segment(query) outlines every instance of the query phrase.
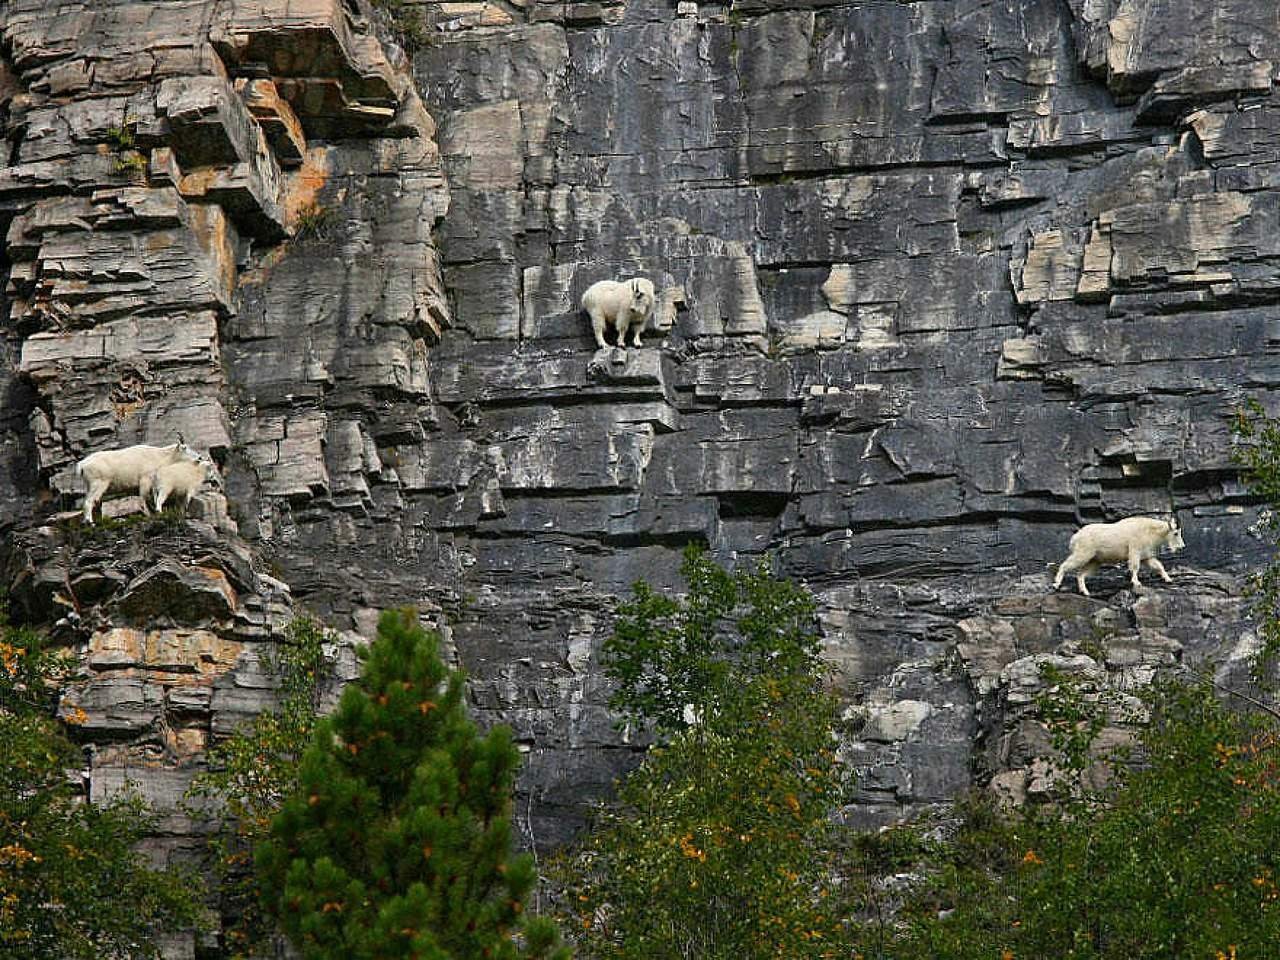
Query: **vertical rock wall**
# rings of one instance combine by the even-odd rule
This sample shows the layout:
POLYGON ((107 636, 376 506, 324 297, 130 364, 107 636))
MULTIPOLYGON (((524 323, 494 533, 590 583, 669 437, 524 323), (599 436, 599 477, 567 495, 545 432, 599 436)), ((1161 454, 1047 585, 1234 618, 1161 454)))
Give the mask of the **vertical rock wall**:
MULTIPOLYGON (((830 662, 849 702, 847 755, 860 774, 850 820, 881 823, 992 777, 1016 795, 1041 788, 1044 735, 1028 712, 1044 661, 1123 688, 1180 659, 1232 672, 1253 642, 1238 577, 1264 553, 1247 531, 1255 512, 1228 454, 1230 410, 1247 395, 1274 404, 1280 293, 1280 12, 1249 0, 919 0, 422 2, 436 33, 409 65, 355 0, 116 2, 10 0, 0 11, 0 99, 10 155, 0 175, 7 313, 0 349, 0 520, 14 605, 84 650, 85 673, 67 701, 86 710, 92 789, 109 790, 129 773, 170 808, 208 742, 269 698, 258 655, 296 598, 348 631, 369 632, 376 608, 410 602, 443 627, 484 720, 512 723, 528 758, 519 811, 527 842, 558 843, 633 752, 611 725, 597 655, 615 603, 637 577, 671 586, 683 544, 703 539, 726 561, 766 554, 818 594, 830 662), (227 498, 206 494, 186 525, 77 532, 55 515, 75 503, 70 466, 92 448, 169 440, 178 431, 223 463, 227 498), (1135 597, 1119 572, 1098 576, 1094 600, 1048 589, 1076 524, 1138 512, 1178 514, 1189 547, 1169 564, 1175 582, 1135 597), (598 353, 576 302, 593 280, 644 273, 660 290, 644 349, 598 353)), ((192 824, 174 816, 171 846, 185 846, 192 824)))
MULTIPOLYGON (((390 61, 360 6, 332 0, 230 0, 13 2, 0 6, 0 117, 8 140, 0 180, 0 226, 5 230, 0 499, 4 585, 13 614, 45 627, 80 654, 82 668, 65 690, 61 709, 85 744, 85 792, 98 800, 132 783, 163 815, 152 849, 159 860, 200 857, 207 820, 189 817, 179 803, 209 744, 272 701, 273 681, 264 661, 294 605, 279 555, 289 550, 288 527, 274 522, 282 508, 321 497, 335 517, 368 498, 361 467, 378 472, 376 442, 361 430, 361 410, 385 412, 398 400, 426 409, 426 346, 449 321, 431 231, 448 204, 433 128, 401 57, 390 61), (86 528, 72 511, 79 493, 73 464, 92 450, 142 443, 167 444, 181 437, 222 464, 228 494, 202 493, 185 522, 147 520, 137 496, 107 501, 100 525, 86 528)), ((198 948, 188 933, 170 944, 173 957, 192 956, 198 948)), ((358 567, 332 543, 323 549, 325 563, 358 567)), ((354 657, 338 650, 342 678, 354 676, 354 657)))
MULTIPOLYGON (((463 620, 477 690, 541 752, 597 757, 576 747, 610 743, 586 651, 607 627, 607 605, 636 576, 670 583, 681 543, 705 538, 724 559, 768 553, 819 594, 832 662, 851 703, 849 756, 861 773, 853 820, 877 823, 994 776, 1015 795, 1041 788, 1042 731, 1026 714, 1044 659, 1124 687, 1160 665, 1241 657, 1253 643, 1237 577, 1263 554, 1247 531, 1254 512, 1230 458, 1229 413, 1247 395, 1268 399, 1277 374, 1277 76, 1280 71, 1280 12, 1248 0, 1113 2, 629 2, 620 3, 424 3, 443 35, 414 61, 421 93, 435 116, 452 199, 439 239, 456 326, 431 353, 436 398, 456 415, 442 419, 432 477, 475 604, 463 620), (1134 598, 1118 572, 1098 579, 1098 600, 1049 593, 1049 576, 1076 524, 1137 513, 1176 513, 1188 532, 1173 584, 1134 598), (622 365, 597 357, 576 302, 593 280, 644 273, 660 287, 659 329, 622 365)), ((602 784, 604 770, 561 757, 532 772, 534 795, 549 811, 602 784)))

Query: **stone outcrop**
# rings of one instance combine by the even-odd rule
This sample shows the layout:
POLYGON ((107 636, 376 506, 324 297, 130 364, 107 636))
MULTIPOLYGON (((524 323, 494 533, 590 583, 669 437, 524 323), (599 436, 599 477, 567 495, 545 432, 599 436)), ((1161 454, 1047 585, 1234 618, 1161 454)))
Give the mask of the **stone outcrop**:
POLYGON ((1181 663, 1237 680, 1254 641, 1240 576, 1267 553, 1249 531, 1256 509, 1229 454, 1232 407, 1254 395, 1274 414, 1280 293, 1280 13, 1254 0, 920 0, 909 2, 594 0, 420 0, 431 41, 406 59, 362 0, 64 1, 56 18, 33 0, 11 0, 0 12, 0 97, 11 156, 0 174, 8 315, 0 348, 0 494, 12 589, 21 609, 83 645, 87 676, 69 701, 87 713, 94 790, 115 781, 124 756, 144 757, 157 796, 173 794, 207 742, 266 701, 257 659, 286 609, 275 578, 342 629, 369 633, 375 608, 410 602, 443 628, 484 722, 510 722, 528 759, 518 808, 526 842, 558 843, 634 754, 610 718, 597 657, 617 600, 638 577, 670 587, 682 545, 702 539, 725 561, 766 554, 816 592, 835 681, 848 701, 845 753, 859 774, 849 821, 878 824, 991 780, 1015 797, 1037 796, 1051 777, 1035 706, 1045 662, 1113 693, 1181 663), (224 465, 227 502, 207 494, 196 520, 153 537, 143 525, 76 539, 50 516, 71 506, 73 460, 111 443, 168 442, 177 430, 224 465), (1188 548, 1167 564, 1175 582, 1132 596, 1121 571, 1096 577, 1093 600, 1048 589, 1076 525, 1141 512, 1178 514, 1188 548), (577 302, 593 281, 640 274, 653 280, 659 301, 643 350, 598 352, 577 302))
MULTIPOLYGON (((159 859, 197 857, 207 821, 190 818, 179 802, 207 747, 272 701, 274 682, 264 663, 296 605, 275 564, 269 502, 317 499, 348 509, 369 495, 360 464, 377 474, 379 453, 348 411, 379 410, 386 395, 426 398, 426 347, 450 322, 431 231, 448 204, 432 124, 402 57, 391 60, 361 7, 336 0, 61 3, 52 17, 47 4, 18 0, 0 8, 0 98, 9 151, 0 176, 0 227, 5 231, 4 421, 1 531, 7 592, 16 615, 45 626, 79 652, 84 668, 64 692, 62 709, 86 744, 86 793, 100 799, 132 781, 164 816, 154 846, 159 859), (138 497, 109 500, 99 527, 85 528, 69 515, 79 487, 71 467, 89 451, 141 442, 165 444, 179 436, 220 463, 232 494, 202 493, 185 520, 144 518, 138 497), (377 226, 323 264, 305 254, 347 226, 346 215, 377 226), (340 299, 349 325, 307 329, 340 299), (378 211, 362 215, 339 209, 348 193, 378 211)), ((189 935, 171 943, 173 957, 192 956, 197 947, 189 935)))

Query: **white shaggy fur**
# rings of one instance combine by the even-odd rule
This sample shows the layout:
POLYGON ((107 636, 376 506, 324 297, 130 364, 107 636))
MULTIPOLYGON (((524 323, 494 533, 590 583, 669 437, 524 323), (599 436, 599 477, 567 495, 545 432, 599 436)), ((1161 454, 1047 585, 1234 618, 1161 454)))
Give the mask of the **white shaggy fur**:
POLYGON ((166 501, 172 494, 182 499, 182 510, 184 514, 193 496, 208 482, 210 486, 218 487, 222 482, 213 463, 202 459, 195 461, 182 459, 160 467, 144 478, 140 484, 140 493, 145 505, 154 497, 154 507, 156 511, 163 510, 166 501))
POLYGON ((581 302, 582 309, 588 313, 598 346, 602 349, 607 346, 604 336, 606 326, 611 325, 618 331, 618 347, 625 347, 628 328, 633 331, 633 346, 641 347, 640 334, 653 311, 656 295, 653 283, 645 278, 632 278, 624 281, 603 280, 593 284, 584 293, 581 302))
MULTIPOLYGON (((92 525, 94 509, 108 491, 140 493, 144 479, 164 465, 184 460, 191 461, 198 459, 198 455, 181 441, 164 447, 137 445, 115 450, 98 451, 85 457, 76 464, 75 472, 85 485, 86 493, 83 508, 85 521, 92 525)), ((144 510, 150 511, 144 496, 144 510)))
POLYGON ((1127 563, 1134 591, 1142 589, 1137 574, 1143 560, 1167 583, 1172 580, 1156 556, 1163 546, 1174 552, 1185 546, 1177 521, 1135 516, 1111 523, 1098 523, 1086 525, 1074 534, 1069 542, 1070 554, 1059 567, 1054 582, 1054 589, 1059 588, 1065 576, 1075 570, 1080 593, 1089 596, 1084 577, 1093 574, 1101 565, 1127 563))

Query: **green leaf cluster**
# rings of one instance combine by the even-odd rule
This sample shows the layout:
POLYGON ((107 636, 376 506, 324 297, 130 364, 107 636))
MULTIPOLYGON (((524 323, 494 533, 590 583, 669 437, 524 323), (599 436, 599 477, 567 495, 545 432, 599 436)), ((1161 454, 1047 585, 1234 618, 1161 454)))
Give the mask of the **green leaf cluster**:
POLYGON ((256 863, 264 903, 305 960, 461 960, 566 957, 552 923, 525 917, 525 901, 536 879, 530 856, 511 856, 510 794, 520 758, 507 728, 497 727, 482 737, 465 711, 463 677, 445 667, 437 652, 438 637, 423 631, 412 611, 389 611, 380 618, 377 640, 362 652, 363 676, 345 690, 335 714, 319 721, 299 767, 297 787, 271 822, 269 836, 257 846, 256 863))
POLYGON ((771 576, 766 566, 727 572, 700 549, 690 548, 681 567, 689 590, 681 599, 660 595, 641 582, 620 609, 614 637, 605 645, 606 668, 617 689, 612 704, 635 724, 653 724, 665 738, 621 784, 616 802, 600 811, 592 834, 556 868, 568 888, 565 912, 585 956, 599 958, 767 958, 848 957, 847 905, 838 867, 840 835, 830 819, 842 790, 833 734, 837 702, 823 689, 812 597, 794 583, 771 576))
POLYGON ((901 918, 907 931, 892 947, 866 956, 878 960, 968 960, 979 957, 1139 960, 1175 957, 1270 958, 1280 938, 1280 856, 1274 843, 1280 826, 1280 731, 1271 715, 1233 711, 1203 686, 1168 682, 1152 694, 1153 720, 1141 737, 1142 766, 1113 768, 1114 784, 1091 805, 1039 807, 1008 815, 985 803, 970 801, 958 837, 939 851, 944 865, 916 890, 901 918))
MULTIPOLYGON (((1233 459, 1245 469, 1244 478, 1252 493, 1267 504, 1260 517, 1257 531, 1268 537, 1273 544, 1280 545, 1280 420, 1267 417, 1257 400, 1251 399, 1237 410, 1232 426, 1236 442, 1233 448, 1233 459)), ((1250 585, 1260 629, 1261 650, 1256 660, 1254 673, 1258 680, 1272 671, 1280 657, 1280 562, 1273 561, 1253 576, 1250 585)))
POLYGON ((705 551, 695 545, 685 551, 681 571, 689 590, 680 599, 657 593, 646 582, 635 583, 631 600, 620 606, 613 636, 604 645, 605 670, 616 688, 609 705, 637 725, 654 724, 661 733, 674 733, 718 719, 719 715, 757 711, 779 693, 816 689, 820 678, 820 646, 812 597, 795 583, 771 576, 766 564, 730 572, 717 565, 705 551))
POLYGON ((164 931, 195 926, 200 913, 189 877, 151 868, 135 848, 155 823, 140 798, 129 793, 103 803, 88 804, 69 773, 83 758, 54 716, 60 682, 72 668, 70 658, 49 648, 44 638, 33 630, 0 628, 0 955, 11 960, 106 960, 158 957, 157 937, 164 931))
POLYGON ((248 956, 275 934, 275 925, 261 912, 256 878, 252 869, 253 847, 267 836, 270 821, 287 797, 297 789, 299 763, 317 724, 323 692, 333 673, 333 661, 326 651, 337 638, 316 619, 302 614, 290 621, 278 650, 265 664, 278 683, 278 706, 258 713, 247 726, 208 749, 207 768, 195 777, 186 797, 198 817, 201 800, 213 800, 221 812, 221 828, 210 837, 214 883, 220 912, 227 920, 224 936, 232 959, 248 956))

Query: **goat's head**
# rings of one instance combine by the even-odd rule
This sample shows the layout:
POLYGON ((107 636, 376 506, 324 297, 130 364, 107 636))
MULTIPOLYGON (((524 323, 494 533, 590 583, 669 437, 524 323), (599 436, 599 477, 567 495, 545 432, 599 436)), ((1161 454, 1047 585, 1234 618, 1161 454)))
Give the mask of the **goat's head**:
POLYGON ((182 434, 179 432, 177 441, 169 448, 171 452, 170 457, 173 462, 183 459, 194 462, 198 462, 202 459, 199 453, 186 444, 182 434))
POLYGON ((210 460, 205 459, 201 461, 205 470, 205 481, 211 488, 219 490, 223 489, 223 479, 215 464, 210 460))
POLYGON ((651 281, 645 278, 635 278, 630 281, 629 285, 631 289, 631 307, 634 314, 638 316, 648 316, 652 312, 656 298, 655 290, 651 281))

